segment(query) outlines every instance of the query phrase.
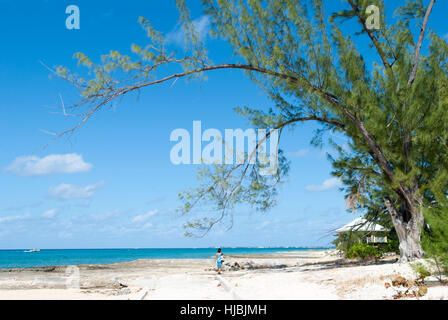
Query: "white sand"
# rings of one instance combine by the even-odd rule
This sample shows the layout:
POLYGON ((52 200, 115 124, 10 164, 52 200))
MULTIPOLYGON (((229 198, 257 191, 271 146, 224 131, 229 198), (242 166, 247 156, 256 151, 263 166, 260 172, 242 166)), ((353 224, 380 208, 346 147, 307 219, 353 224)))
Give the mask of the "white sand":
MULTIPOLYGON (((264 267, 259 269, 226 271, 218 278, 212 260, 139 260, 132 262, 98 266, 80 266, 80 289, 66 289, 66 275, 63 266, 50 271, 41 269, 27 270, 0 271, 0 299, 113 299, 148 299, 152 300, 163 299, 196 299, 200 300, 219 299, 307 299, 392 299, 397 289, 385 287, 385 283, 390 281, 395 276, 400 275, 408 279, 415 279, 415 274, 407 263, 393 263, 393 260, 371 265, 340 264, 340 258, 323 250, 269 255, 235 256, 226 258, 226 263, 245 265, 250 262, 252 266, 264 267)), ((448 299, 448 286, 429 286, 427 295, 420 299, 448 299)))

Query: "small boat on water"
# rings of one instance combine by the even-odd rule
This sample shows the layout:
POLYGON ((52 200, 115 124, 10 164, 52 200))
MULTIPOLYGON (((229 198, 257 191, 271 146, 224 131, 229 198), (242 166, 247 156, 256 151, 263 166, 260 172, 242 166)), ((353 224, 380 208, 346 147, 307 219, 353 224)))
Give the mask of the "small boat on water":
POLYGON ((23 251, 27 253, 34 252, 38 252, 41 250, 39 249, 30 249, 32 250, 23 251))

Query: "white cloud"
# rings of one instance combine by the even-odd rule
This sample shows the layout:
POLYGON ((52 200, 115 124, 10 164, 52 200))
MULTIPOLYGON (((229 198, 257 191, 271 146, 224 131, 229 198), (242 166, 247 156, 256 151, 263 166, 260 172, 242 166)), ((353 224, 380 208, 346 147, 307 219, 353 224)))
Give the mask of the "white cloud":
POLYGON ((153 226, 152 225, 151 223, 148 223, 144 224, 141 228, 141 230, 144 230, 149 228, 153 226))
POLYGON ((92 164, 86 163, 81 155, 75 153, 71 154, 55 154, 40 158, 36 156, 22 156, 15 159, 12 164, 5 168, 5 171, 24 176, 40 176, 58 173, 70 173, 87 172, 92 168, 92 164))
POLYGON ((158 210, 153 210, 151 211, 150 211, 145 214, 135 216, 132 221, 134 223, 141 223, 145 221, 151 217, 158 213, 158 210))
POLYGON ((271 222, 269 221, 264 221, 264 222, 260 224, 260 225, 255 228, 256 230, 260 230, 265 228, 267 226, 271 224, 271 222))
POLYGON ((295 152, 289 152, 288 151, 287 156, 294 157, 303 157, 309 154, 309 150, 307 149, 301 149, 295 152))
POLYGON ((20 215, 12 216, 0 217, 0 223, 7 222, 15 221, 19 220, 23 220, 29 217, 29 214, 25 215, 20 215))
POLYGON ((320 185, 309 185, 304 188, 308 191, 315 192, 324 191, 335 188, 341 186, 341 180, 338 178, 334 177, 326 180, 320 185))
MULTIPOLYGON (((204 15, 199 18, 192 21, 199 36, 199 39, 203 41, 206 39, 210 32, 210 19, 208 15, 204 15)), ((166 35, 166 41, 169 43, 174 43, 181 46, 185 45, 185 30, 183 26, 180 26, 166 35)))
POLYGON ((55 217, 58 211, 57 209, 52 209, 45 211, 42 215, 42 217, 46 218, 51 219, 55 217))
POLYGON ((95 193, 99 188, 103 186, 103 183, 98 183, 96 184, 88 185, 84 187, 77 186, 68 184, 62 184, 58 186, 50 188, 49 193, 51 197, 63 200, 78 199, 90 199, 95 193))

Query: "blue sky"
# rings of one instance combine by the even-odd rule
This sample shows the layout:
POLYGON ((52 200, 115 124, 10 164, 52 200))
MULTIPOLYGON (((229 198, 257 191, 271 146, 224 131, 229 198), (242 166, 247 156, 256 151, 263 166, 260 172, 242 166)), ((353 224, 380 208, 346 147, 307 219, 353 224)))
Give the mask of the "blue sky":
MULTIPOLYGON (((343 195, 330 175, 331 168, 325 156, 327 149, 315 149, 308 144, 316 125, 306 123, 283 136, 281 146, 289 155, 291 166, 290 174, 280 191, 278 206, 264 215, 245 208, 236 211, 234 227, 229 232, 218 226, 202 239, 183 237, 182 225, 185 220, 174 211, 180 204, 176 194, 186 188, 197 186, 195 165, 174 166, 170 161, 169 155, 174 143, 169 140, 171 130, 185 128, 191 132, 193 120, 201 120, 203 129, 248 128, 246 120, 235 114, 232 109, 237 106, 268 108, 272 105, 263 92, 238 71, 217 71, 209 74, 206 83, 177 81, 173 87, 167 84, 149 88, 141 92, 139 99, 135 96, 126 97, 116 107, 102 111, 72 136, 54 141, 47 132, 59 132, 70 127, 74 123, 59 113, 60 94, 66 105, 77 102, 77 92, 61 80, 50 79, 48 71, 40 64, 75 66, 72 54, 80 50, 95 59, 113 49, 128 54, 131 43, 146 44, 145 34, 137 22, 139 15, 148 18, 157 29, 167 33, 174 45, 182 40, 177 31, 177 10, 173 1, 81 1, 44 0, 24 1, 0 0, 0 28, 2 35, 0 67, 0 249, 23 248, 83 248, 162 247, 251 246, 328 246, 333 237, 328 232, 355 218, 345 208, 343 195), (78 5, 81 12, 81 30, 65 29, 65 8, 72 3, 78 5)), ((194 18, 199 20, 214 61, 232 61, 229 47, 221 41, 207 37, 207 23, 198 6, 199 1, 190 1, 194 18)), ((438 1, 430 25, 441 34, 448 34, 444 21, 448 8, 446 1, 438 1)))

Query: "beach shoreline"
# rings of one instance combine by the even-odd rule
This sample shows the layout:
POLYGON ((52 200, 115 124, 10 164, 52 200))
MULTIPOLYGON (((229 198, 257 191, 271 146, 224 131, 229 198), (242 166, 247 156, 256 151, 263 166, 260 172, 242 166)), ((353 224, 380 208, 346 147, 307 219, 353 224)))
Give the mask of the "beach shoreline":
MULTIPOLYGON (((70 265, 103 265, 128 262, 142 259, 159 260, 209 259, 214 257, 217 248, 114 248, 100 249, 42 249, 35 252, 23 249, 18 249, 0 250, 0 269, 14 270, 29 269, 64 267, 70 265)), ((230 248, 224 248, 226 254, 237 255, 260 255, 260 257, 271 254, 284 253, 289 253, 318 250, 328 250, 332 248, 312 248, 290 247, 269 248, 267 247, 234 247, 230 248)))
MULTIPOLYGON (((408 263, 399 263, 396 256, 391 256, 374 263, 349 261, 342 259, 334 249, 312 249, 312 250, 280 252, 268 254, 248 254, 226 255, 223 275, 217 276, 214 259, 138 259, 134 261, 106 264, 8 269, 0 269, 0 299, 12 299, 99 300, 158 300, 185 299, 189 300, 278 299, 284 300, 295 299, 328 299, 332 300, 345 299, 392 299, 394 292, 392 288, 386 288, 384 284, 399 275, 411 280, 416 276, 408 263)), ((428 289, 427 299, 448 298, 448 287, 435 286, 428 289)))

